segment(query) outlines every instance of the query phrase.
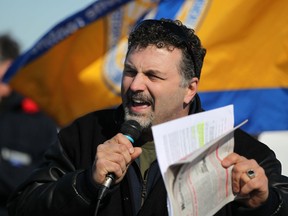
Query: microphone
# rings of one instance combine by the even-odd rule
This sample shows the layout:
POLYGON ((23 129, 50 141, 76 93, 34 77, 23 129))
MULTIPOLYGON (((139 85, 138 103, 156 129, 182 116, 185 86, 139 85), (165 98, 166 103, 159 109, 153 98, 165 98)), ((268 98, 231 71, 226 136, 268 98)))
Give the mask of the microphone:
MULTIPOLYGON (((134 120, 128 120, 121 125, 120 132, 121 133, 129 139, 129 140, 132 144, 140 137, 142 130, 142 128, 138 122, 134 120)), ((107 188, 107 189, 110 188, 111 185, 115 178, 115 174, 113 173, 108 173, 103 184, 103 186, 107 188)))
MULTIPOLYGON (((128 120, 121 125, 120 132, 127 137, 132 144, 140 137, 142 130, 142 128, 138 122, 134 120, 128 120)), ((115 174, 113 173, 108 173, 103 184, 103 187, 98 191, 98 195, 95 209, 94 216, 97 216, 100 204, 100 203, 106 192, 110 187, 115 178, 115 174)))

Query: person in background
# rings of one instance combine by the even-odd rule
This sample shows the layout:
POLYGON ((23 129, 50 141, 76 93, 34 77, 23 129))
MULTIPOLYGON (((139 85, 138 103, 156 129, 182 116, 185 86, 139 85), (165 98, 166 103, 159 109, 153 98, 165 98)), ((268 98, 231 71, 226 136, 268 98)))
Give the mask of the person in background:
POLYGON ((9 67, 19 54, 20 50, 18 43, 8 35, 1 35, 0 38, 0 216, 8 215, 6 205, 8 198, 19 183, 29 176, 32 171, 33 170, 38 167, 42 160, 44 153, 47 149, 57 138, 57 126, 50 118, 40 111, 36 103, 32 100, 17 93, 6 83, 2 82, 3 77, 9 67))
MULTIPOLYGON (((162 19, 160 20, 145 20, 139 23, 130 34, 128 41, 128 49, 125 60, 121 87, 122 105, 115 109, 108 109, 93 112, 79 118, 59 132, 59 141, 47 151, 45 163, 17 188, 9 201, 8 208, 11 216, 29 216, 33 215, 50 216, 58 215, 65 216, 93 215, 106 216, 130 216, 139 215, 148 216, 152 215, 159 216, 168 215, 167 206, 167 194, 157 161, 151 127, 158 124, 203 111, 200 98, 197 93, 201 70, 206 50, 202 47, 201 42, 192 29, 188 28, 179 21, 162 19), (121 125, 129 120, 133 120, 139 123, 143 129, 138 140, 133 143, 125 136, 126 132, 120 133, 121 125), (108 186, 109 178, 106 177, 113 172, 112 184, 107 192, 103 191, 104 185, 108 186)), ((214 215, 219 216, 277 215, 282 216, 288 216, 288 178, 281 174, 281 164, 276 158, 273 151, 240 129, 235 129, 235 141, 234 152, 222 160, 223 169, 233 166, 232 173, 232 188, 234 193, 243 197, 224 206, 214 215)))

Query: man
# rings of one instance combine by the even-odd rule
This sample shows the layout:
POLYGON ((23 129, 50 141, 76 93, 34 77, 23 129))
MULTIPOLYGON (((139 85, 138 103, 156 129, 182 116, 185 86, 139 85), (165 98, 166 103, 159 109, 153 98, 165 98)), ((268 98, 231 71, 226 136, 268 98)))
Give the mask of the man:
POLYGON ((12 90, 8 84, 2 82, 2 78, 13 61, 18 57, 20 49, 18 43, 8 35, 1 35, 0 38, 0 216, 7 215, 6 203, 13 190, 26 178, 30 175, 32 171, 41 163, 44 153, 47 150, 48 146, 55 142, 57 138, 56 124, 49 118, 41 112, 40 113, 38 106, 31 99, 24 97, 12 90))
MULTIPOLYGON (((188 29, 178 21, 164 20, 147 20, 140 23, 129 36, 127 53, 124 67, 121 92, 123 105, 114 110, 104 110, 91 113, 78 119, 69 126, 61 130, 59 134, 59 142, 48 151, 46 157, 46 163, 32 174, 30 178, 22 184, 11 198, 9 205, 10 215, 94 215, 163 215, 167 215, 167 195, 157 162, 155 152, 151 130, 150 126, 202 111, 197 91, 205 50, 201 46, 200 41, 192 29, 188 29), (133 144, 119 131, 122 123, 131 119, 139 122, 143 129, 140 138, 133 144), (98 194, 102 190, 106 175, 113 172, 115 178, 110 189, 103 195, 99 207, 96 207, 98 194)), ((248 197, 225 205, 216 215, 220 216, 229 215, 288 215, 288 179, 281 175, 281 166, 274 153, 266 146, 260 143, 241 130, 235 130, 235 152, 225 158, 221 164, 225 168, 235 165, 232 172, 233 191, 243 197, 248 197)))

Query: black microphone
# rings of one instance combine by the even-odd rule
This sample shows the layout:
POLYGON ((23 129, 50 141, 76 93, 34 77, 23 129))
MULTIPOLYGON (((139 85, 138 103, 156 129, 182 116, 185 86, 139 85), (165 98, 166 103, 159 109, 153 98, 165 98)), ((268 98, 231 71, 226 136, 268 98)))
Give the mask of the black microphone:
MULTIPOLYGON (((138 122, 134 120, 128 120, 121 125, 120 132, 121 133, 127 137, 132 144, 140 137, 142 130, 142 128, 138 122)), ((115 178, 115 174, 113 173, 108 173, 103 184, 104 187, 109 188, 114 180, 115 178)))

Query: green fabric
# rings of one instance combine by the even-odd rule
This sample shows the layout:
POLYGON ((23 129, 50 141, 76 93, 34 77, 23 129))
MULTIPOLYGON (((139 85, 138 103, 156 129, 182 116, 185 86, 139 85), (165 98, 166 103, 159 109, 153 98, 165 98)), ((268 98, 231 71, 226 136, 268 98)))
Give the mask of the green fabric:
POLYGON ((150 141, 152 142, 148 142, 143 145, 142 146, 142 152, 140 156, 140 168, 143 179, 144 177, 145 171, 148 169, 153 161, 156 160, 156 153, 155 148, 154 141, 150 141))

